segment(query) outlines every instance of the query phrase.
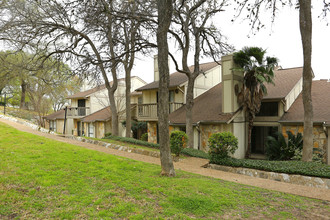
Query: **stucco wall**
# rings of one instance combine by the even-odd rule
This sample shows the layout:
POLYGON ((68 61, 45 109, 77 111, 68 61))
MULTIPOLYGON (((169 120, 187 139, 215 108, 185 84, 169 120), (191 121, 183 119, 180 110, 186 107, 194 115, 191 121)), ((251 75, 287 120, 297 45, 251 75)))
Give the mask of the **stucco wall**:
MULTIPOLYGON (((327 157, 326 152, 327 152, 328 142, 323 126, 314 126, 313 129, 313 133, 314 137, 313 142, 314 142, 313 147, 314 145, 314 151, 321 153, 324 153, 324 157, 323 158, 325 163, 327 157)), ((290 131, 294 134, 296 135, 298 132, 303 134, 304 128, 303 130, 303 125, 285 125, 287 126, 282 126, 282 134, 287 138, 288 136, 286 132, 286 131, 290 131)))

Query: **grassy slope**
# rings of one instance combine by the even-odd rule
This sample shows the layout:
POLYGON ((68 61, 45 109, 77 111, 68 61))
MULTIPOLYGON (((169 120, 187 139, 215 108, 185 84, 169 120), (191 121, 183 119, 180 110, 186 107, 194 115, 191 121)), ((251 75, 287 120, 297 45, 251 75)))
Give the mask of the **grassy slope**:
POLYGON ((314 208, 323 213, 329 213, 329 207, 320 201, 289 195, 237 184, 177 171, 177 178, 168 178, 159 176, 160 170, 159 166, 148 164, 93 151, 22 132, 0 123, 0 218, 65 218, 69 219, 94 218, 128 218, 137 219, 206 217, 211 218, 219 218, 223 215, 230 219, 234 216, 270 218, 285 218, 308 216, 314 208))

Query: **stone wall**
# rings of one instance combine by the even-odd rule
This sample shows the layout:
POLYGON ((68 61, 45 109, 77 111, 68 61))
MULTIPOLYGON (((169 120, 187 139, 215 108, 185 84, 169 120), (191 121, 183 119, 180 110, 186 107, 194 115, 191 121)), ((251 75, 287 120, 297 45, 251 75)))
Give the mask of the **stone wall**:
MULTIPOLYGON (((313 129, 314 141, 313 139, 314 145, 314 152, 318 153, 323 154, 323 162, 327 161, 326 160, 327 145, 327 137, 324 131, 323 126, 314 126, 313 129)), ((291 125, 289 126, 282 126, 282 133, 286 139, 288 136, 286 132, 289 131, 296 135, 298 133, 302 133, 303 136, 303 125, 291 125)))
POLYGON ((232 126, 231 124, 227 124, 223 123, 225 124, 207 125, 200 125, 199 130, 200 128, 201 142, 201 150, 208 152, 209 149, 208 142, 209 137, 214 133, 221 132, 225 132, 227 131, 232 132, 232 126))
POLYGON ((254 177, 272 180, 289 183, 307 186, 319 188, 330 189, 330 179, 326 178, 315 177, 307 176, 292 174, 279 173, 253 169, 238 167, 231 167, 213 164, 209 164, 208 168, 210 168, 227 172, 229 172, 241 174, 249 176, 254 177))
POLYGON ((148 135, 148 142, 155 143, 157 143, 157 122, 148 122, 147 125, 148 131, 147 129, 148 135))

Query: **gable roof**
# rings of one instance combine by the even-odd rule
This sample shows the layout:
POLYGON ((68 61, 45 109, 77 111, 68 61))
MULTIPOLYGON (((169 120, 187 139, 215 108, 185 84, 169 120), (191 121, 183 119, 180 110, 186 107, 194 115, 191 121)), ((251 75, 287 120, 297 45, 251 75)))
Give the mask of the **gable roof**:
MULTIPOLYGON (((200 121, 207 122, 227 122, 235 113, 222 113, 222 82, 209 90, 195 99, 194 100, 194 105, 192 111, 192 120, 194 124, 200 121)), ((263 100, 272 99, 282 99, 286 97, 292 89, 302 77, 302 67, 298 68, 284 69, 274 71, 275 76, 274 81, 276 86, 269 84, 265 85, 268 91, 267 97, 266 95, 263 100)), ((169 115, 169 119, 171 124, 185 124, 186 120, 185 105, 169 115)))
POLYGON ((64 119, 65 117, 65 110, 63 109, 60 110, 55 112, 44 117, 44 119, 49 120, 64 119))
MULTIPOLYGON (((220 83, 215 86, 201 95, 194 99, 194 105, 192 111, 192 122, 195 124, 200 121, 207 122, 226 122, 234 115, 231 113, 222 113, 222 83, 220 83)), ((186 124, 186 111, 185 106, 183 106, 177 110, 173 112, 169 115, 169 120, 171 124, 186 124)))
MULTIPOLYGON (((92 94, 96 92, 100 91, 107 88, 106 87, 105 84, 101 84, 103 85, 99 85, 91 89, 84 91, 76 93, 67 97, 67 99, 75 99, 79 98, 86 99, 88 97, 92 94)), ((131 79, 137 79, 141 81, 142 83, 146 84, 146 82, 139 77, 137 76, 131 76, 131 79)), ((121 78, 117 80, 120 81, 124 81, 125 79, 126 78, 121 78)), ((113 85, 113 81, 111 81, 110 84, 111 87, 113 85)))
POLYGON ((273 71, 275 76, 273 81, 275 85, 271 84, 267 84, 266 86, 267 90, 267 95, 265 95, 263 99, 282 99, 286 97, 302 77, 303 67, 296 67, 298 68, 281 69, 273 71))
MULTIPOLYGON (((100 85, 91 89, 85 91, 79 92, 67 97, 67 99, 79 98, 83 98, 84 99, 88 97, 92 94, 96 92, 100 91, 106 88, 105 85, 105 84, 101 85, 100 85)), ((112 82, 109 83, 112 85, 112 82)))
POLYGON ((84 122, 88 122, 103 121, 107 121, 111 119, 111 111, 110 106, 108 106, 87 116, 82 118, 81 121, 84 122))
MULTIPOLYGON (((312 82, 312 93, 313 115, 313 123, 321 123, 325 122, 330 125, 330 82, 327 80, 318 80, 312 82)), ((304 119, 304 109, 303 107, 302 92, 295 101, 290 108, 282 117, 279 122, 284 123, 288 123, 292 122, 299 123, 303 123, 304 119)))
MULTIPOLYGON (((184 73, 176 72, 171 74, 170 75, 170 79, 169 88, 177 87, 188 80, 188 78, 184 73)), ((144 86, 137 89, 136 91, 150 90, 159 88, 159 81, 155 81, 153 82, 148 84, 144 86)), ((200 64, 200 70, 204 72, 205 72, 219 65, 217 62, 207 62, 209 63, 200 64)), ((193 65, 189 67, 190 71, 193 71, 194 65, 193 65)))

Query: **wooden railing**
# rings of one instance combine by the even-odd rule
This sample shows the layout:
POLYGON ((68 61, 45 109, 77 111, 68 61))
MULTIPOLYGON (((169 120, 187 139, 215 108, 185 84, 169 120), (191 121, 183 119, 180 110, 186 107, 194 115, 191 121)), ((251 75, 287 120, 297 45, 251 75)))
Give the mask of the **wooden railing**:
MULTIPOLYGON (((157 110, 157 103, 152 103, 148 104, 138 104, 137 109, 137 115, 138 119, 143 120, 156 120, 158 119, 157 110)), ((171 113, 176 110, 182 106, 183 106, 183 103, 178 103, 172 102, 170 103, 169 104, 169 113, 171 113)))
POLYGON ((67 110, 67 116, 70 117, 82 117, 90 114, 90 108, 88 107, 68 107, 67 110))

